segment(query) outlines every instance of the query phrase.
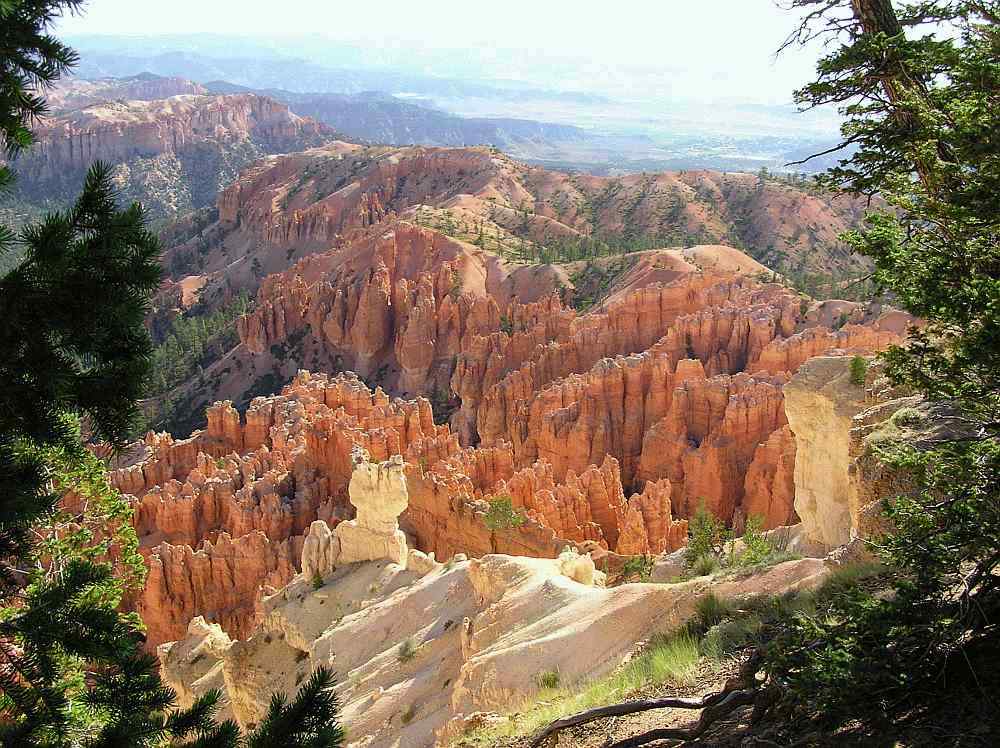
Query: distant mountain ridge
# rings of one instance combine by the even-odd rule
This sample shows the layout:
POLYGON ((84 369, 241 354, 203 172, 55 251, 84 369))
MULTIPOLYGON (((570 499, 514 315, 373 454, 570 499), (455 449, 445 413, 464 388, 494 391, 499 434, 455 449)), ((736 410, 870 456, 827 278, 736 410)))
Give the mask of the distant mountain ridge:
POLYGON ((457 147, 475 145, 493 145, 504 150, 523 139, 559 141, 582 141, 597 137, 582 128, 568 125, 513 118, 470 118, 458 116, 430 106, 413 103, 379 91, 371 91, 354 94, 320 93, 301 93, 278 89, 254 89, 222 81, 209 81, 203 87, 212 94, 259 93, 287 104, 296 113, 328 124, 358 141, 392 145, 429 145, 457 147))
POLYGON ((141 201, 152 218, 166 218, 212 204, 219 189, 230 183, 245 166, 267 154, 301 150, 337 139, 337 132, 324 124, 294 114, 285 104, 254 94, 219 96, 184 94, 149 100, 120 100, 121 95, 150 95, 194 87, 190 82, 173 79, 132 78, 116 83, 108 81, 79 83, 76 92, 65 89, 55 98, 67 105, 97 101, 50 116, 36 128, 36 143, 13 164, 19 173, 17 195, 20 200, 56 203, 72 199, 90 165, 99 159, 116 165, 115 178, 124 198, 141 201))

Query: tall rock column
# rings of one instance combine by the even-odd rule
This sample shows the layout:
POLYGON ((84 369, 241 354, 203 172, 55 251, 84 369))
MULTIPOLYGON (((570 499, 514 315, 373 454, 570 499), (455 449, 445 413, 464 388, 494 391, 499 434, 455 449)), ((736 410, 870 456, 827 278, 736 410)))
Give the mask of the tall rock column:
POLYGON ((352 453, 353 471, 349 486, 350 501, 357 509, 357 518, 338 524, 334 532, 340 543, 339 564, 386 559, 406 568, 408 551, 405 535, 399 528, 398 517, 409 506, 403 458, 397 454, 385 462, 373 463, 362 449, 355 447, 352 453))
POLYGON ((849 474, 852 419, 865 405, 865 388, 850 382, 850 356, 813 358, 802 365, 784 388, 785 411, 796 442, 794 473, 795 494, 794 507, 803 524, 803 530, 809 539, 831 548, 847 543, 851 538, 850 496, 852 488, 849 474))

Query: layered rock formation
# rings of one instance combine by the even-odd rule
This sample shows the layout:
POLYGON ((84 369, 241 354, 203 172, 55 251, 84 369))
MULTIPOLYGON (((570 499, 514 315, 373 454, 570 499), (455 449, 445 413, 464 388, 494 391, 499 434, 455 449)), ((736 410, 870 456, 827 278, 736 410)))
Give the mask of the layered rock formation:
MULTIPOLYGON (((640 234, 696 225, 730 232, 731 200, 747 180, 696 173, 614 181, 561 175, 525 167, 490 149, 368 148, 339 142, 301 153, 271 157, 254 164, 218 196, 216 211, 177 230, 166 259, 177 281, 165 290, 166 305, 210 308, 239 289, 257 289, 256 305, 236 326, 240 342, 169 396, 176 402, 224 401, 209 408, 207 428, 187 439, 150 435, 136 464, 120 467, 114 483, 135 497, 136 526, 152 569, 149 586, 135 605, 149 619, 151 643, 182 637, 187 620, 199 615, 241 638, 262 618, 264 595, 296 574, 305 547, 309 576, 333 570, 339 559, 391 558, 402 569, 413 551, 443 559, 499 553, 555 559, 568 545, 599 557, 662 553, 684 545, 687 520, 702 504, 736 529, 753 513, 769 528, 794 522, 796 439, 786 414, 785 383, 807 360, 822 353, 871 353, 901 338, 906 319, 875 304, 814 302, 793 291, 757 261, 733 248, 708 244, 569 263, 530 264, 564 247, 584 257, 593 235, 622 231, 626 198, 640 234), (353 471, 361 465, 383 465, 365 480, 405 483, 410 498, 395 530, 390 516, 372 515, 354 500, 353 471), (516 518, 507 527, 487 526, 491 510, 508 504, 516 518), (717 215, 688 194, 718 190, 717 215), (266 397, 301 368, 337 375, 299 373, 281 394, 266 397), (657 203, 676 197, 681 208, 666 215, 657 203)), ((774 238, 793 249, 783 227, 774 238)))
POLYGON ((391 555, 402 566, 409 547, 445 558, 460 553, 475 555, 499 551, 554 558, 568 545, 632 553, 651 553, 681 545, 686 526, 672 517, 669 482, 661 480, 626 502, 615 460, 557 482, 546 462, 518 472, 509 448, 462 448, 446 426, 435 425, 428 400, 392 400, 351 377, 330 378, 302 372, 281 396, 255 399, 243 421, 229 403, 219 403, 209 411, 209 428, 183 441, 152 433, 130 463, 111 472, 113 485, 135 497, 135 526, 151 569, 147 586, 135 604, 147 624, 151 645, 181 636, 188 621, 197 614, 219 624, 232 635, 244 636, 257 620, 261 595, 292 578, 312 524, 318 519, 334 526, 334 535, 311 556, 356 560, 370 557, 377 545, 379 558, 391 555), (490 499, 508 495, 525 520, 520 527, 491 531, 484 522, 490 499), (392 528, 385 496, 408 493, 410 499, 400 525, 412 538, 409 545, 392 528), (370 538, 373 532, 397 538, 382 545, 370 538), (384 464, 376 466, 357 456, 363 451, 384 464), (396 494, 385 488, 397 484, 396 494))
MULTIPOLYGON (((221 274, 220 284, 255 285, 231 255, 235 251, 260 261, 264 274, 288 268, 266 262, 273 253, 294 258, 344 245, 357 237, 350 232, 379 225, 384 219, 412 214, 417 223, 503 257, 544 258, 561 254, 552 247, 588 243, 593 237, 640 236, 666 246, 726 242, 736 234, 773 268, 795 265, 840 272, 855 268, 859 260, 838 243, 837 235, 861 220, 863 204, 816 195, 774 181, 763 184, 750 175, 691 172, 609 178, 561 174, 520 164, 494 150, 482 148, 352 147, 341 145, 261 161, 243 173, 218 199, 218 224, 203 232, 193 246, 185 236, 172 243, 166 264, 185 274, 192 270, 221 274)), ((766 267, 732 249, 738 259, 725 263, 727 271, 754 274, 766 267)), ((573 286, 566 272, 539 268, 555 285, 573 286)), ((697 255, 691 261, 705 267, 697 255)), ((523 297, 524 288, 512 289, 523 297)))
POLYGON ((796 442, 795 469, 795 509, 802 521, 804 530, 809 539, 830 548, 847 543, 851 538, 852 523, 850 507, 851 479, 849 475, 850 432, 853 426, 853 419, 865 405, 864 384, 852 381, 849 357, 820 357, 810 361, 800 369, 785 388, 786 411, 796 442))
MULTIPOLYGON (((292 114, 286 105, 258 95, 205 96, 196 91, 154 100, 108 100, 95 83, 91 96, 98 102, 47 117, 35 131, 35 144, 18 160, 19 190, 25 198, 68 199, 77 192, 84 173, 96 159, 116 166, 115 178, 127 198, 141 199, 154 216, 170 216, 211 204, 219 188, 234 178, 243 166, 267 153, 286 152, 334 141, 336 134, 330 127, 292 114)), ((141 80, 123 90, 124 94, 152 94, 144 89, 150 83, 141 80)), ((70 93, 66 104, 86 101, 88 94, 78 91, 82 99, 70 93)), ((165 84, 167 90, 184 86, 165 84)))
POLYGON ((931 404, 906 389, 891 386, 880 363, 872 363, 862 381, 851 379, 851 357, 822 357, 811 360, 799 370, 786 388, 788 417, 798 445, 795 461, 795 507, 803 521, 802 530, 805 539, 821 549, 836 549, 836 557, 842 561, 873 556, 867 541, 875 541, 890 528, 882 502, 912 493, 920 482, 906 469, 885 458, 899 448, 921 450, 967 434, 968 424, 944 404, 931 404))
POLYGON ((46 102, 51 112, 57 113, 108 102, 141 100, 148 101, 164 99, 179 95, 203 95, 209 93, 202 85, 180 77, 168 77, 146 73, 128 77, 120 78, 85 79, 72 76, 63 77, 50 89, 45 92, 46 102))

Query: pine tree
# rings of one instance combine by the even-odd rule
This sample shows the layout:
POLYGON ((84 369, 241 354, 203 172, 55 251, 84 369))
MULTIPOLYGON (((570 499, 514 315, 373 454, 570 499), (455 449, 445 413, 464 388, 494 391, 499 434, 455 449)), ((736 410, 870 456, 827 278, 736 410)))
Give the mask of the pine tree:
POLYGON ((919 449, 898 444, 880 453, 882 461, 912 476, 916 489, 887 501, 885 509, 894 530, 871 544, 890 570, 889 592, 878 595, 858 589, 847 592, 821 615, 797 621, 771 648, 772 672, 789 690, 795 713, 833 728, 852 721, 885 730, 894 721, 932 715, 943 696, 967 692, 989 700, 1000 658, 1000 231, 1000 129, 1000 4, 992 0, 928 0, 913 3, 884 0, 793 0, 792 5, 808 13, 791 43, 824 38, 832 50, 818 64, 818 78, 797 94, 802 106, 838 105, 845 116, 844 142, 857 150, 822 178, 826 186, 858 195, 879 195, 890 207, 870 213, 863 228, 845 237, 855 250, 875 261, 874 282, 927 324, 883 356, 892 383, 906 386, 952 413, 950 424, 919 449))
MULTIPOLYGON (((243 740, 234 722, 215 723, 213 717, 220 694, 211 691, 186 710, 172 710, 176 695, 159 680, 155 659, 143 653, 141 627, 136 617, 118 612, 124 589, 135 582, 135 539, 123 500, 109 487, 104 467, 84 444, 83 434, 117 448, 124 442, 139 414, 136 403, 143 393, 153 347, 142 323, 161 275, 158 240, 146 230, 141 206, 118 209, 108 166, 95 163, 74 206, 16 234, 0 226, 0 251, 20 253, 15 265, 0 277, 0 524, 0 745, 11 746, 130 748, 165 744, 233 748, 241 743, 332 748, 342 743, 330 673, 320 667, 290 706, 279 700, 258 732, 243 740), (85 492, 94 510, 73 513, 62 500, 65 492, 85 492), (67 511, 87 532, 63 533, 56 531, 67 511), (113 540, 118 558, 108 553, 113 540)), ((0 0, 0 141, 10 160, 31 144, 31 122, 46 110, 39 92, 74 64, 77 55, 46 32, 58 14, 77 10, 82 3, 71 0, 0 0)), ((9 188, 15 173, 8 165, 0 168, 0 183, 9 188)))

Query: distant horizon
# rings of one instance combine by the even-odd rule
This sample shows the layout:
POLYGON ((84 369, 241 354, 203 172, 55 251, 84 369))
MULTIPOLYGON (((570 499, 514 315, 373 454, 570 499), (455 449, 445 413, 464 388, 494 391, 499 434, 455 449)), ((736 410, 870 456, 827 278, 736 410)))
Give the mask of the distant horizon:
POLYGON ((82 47, 146 41, 150 47, 214 56, 189 42, 246 41, 257 49, 333 68, 394 69, 435 77, 520 82, 556 90, 613 94, 620 99, 667 96, 702 101, 721 99, 751 101, 771 105, 792 103, 793 91, 810 79, 820 49, 790 50, 775 60, 775 52, 797 23, 797 14, 777 8, 773 0, 708 0, 681 8, 649 5, 645 0, 621 0, 613 6, 592 10, 559 0, 541 4, 524 0, 507 0, 502 13, 470 14, 466 5, 456 0, 436 0, 431 7, 416 7, 399 0, 388 0, 380 6, 378 22, 373 24, 368 8, 342 7, 305 0, 287 0, 279 10, 226 0, 209 4, 178 0, 168 6, 153 6, 120 0, 91 0, 81 13, 59 19, 55 32, 82 47))

